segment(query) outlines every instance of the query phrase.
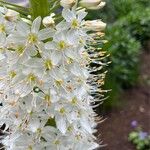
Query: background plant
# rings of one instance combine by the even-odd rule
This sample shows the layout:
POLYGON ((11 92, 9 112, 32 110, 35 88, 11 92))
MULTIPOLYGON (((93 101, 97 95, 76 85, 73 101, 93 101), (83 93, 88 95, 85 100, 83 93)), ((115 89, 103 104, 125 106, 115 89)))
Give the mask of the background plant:
POLYGON ((120 93, 125 89, 134 86, 138 81, 138 67, 139 57, 141 46, 146 44, 145 43, 150 39, 149 34, 150 36, 150 1, 148 0, 114 0, 110 1, 108 0, 107 3, 102 12, 98 11, 89 11, 88 19, 96 17, 103 17, 108 23, 106 31, 106 38, 109 42, 104 45, 103 49, 109 52, 110 56, 109 58, 112 63, 110 65, 109 72, 106 77, 106 82, 105 89, 113 89, 109 94, 109 99, 104 102, 104 109, 108 107, 110 108, 119 104, 121 104, 121 100, 119 97, 120 93))
POLYGON ((128 140, 133 143, 136 147, 137 150, 149 150, 150 148, 150 135, 146 132, 144 132, 140 126, 137 121, 136 122, 135 120, 131 122, 131 126, 135 129, 133 131, 129 133, 128 140))

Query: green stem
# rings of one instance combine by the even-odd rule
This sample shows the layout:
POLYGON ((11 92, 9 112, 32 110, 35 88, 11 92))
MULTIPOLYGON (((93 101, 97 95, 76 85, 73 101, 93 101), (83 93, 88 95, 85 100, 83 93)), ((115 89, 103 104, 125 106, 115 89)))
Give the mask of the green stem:
POLYGON ((49 12, 51 13, 58 9, 59 7, 60 9, 60 4, 59 3, 57 4, 50 9, 49 12))
POLYGON ((13 6, 13 7, 26 11, 28 11, 28 8, 24 7, 11 3, 7 2, 3 0, 0 0, 0 3, 4 4, 5 6, 5 4, 9 6, 13 6))
POLYGON ((28 8, 26 8, 13 4, 1 1, 0 2, 0 6, 4 7, 5 5, 6 8, 14 10, 20 13, 21 14, 26 16, 29 15, 29 11, 28 8))
POLYGON ((49 0, 30 0, 30 8, 32 19, 33 20, 39 16, 43 17, 42 18, 49 15, 49 0))

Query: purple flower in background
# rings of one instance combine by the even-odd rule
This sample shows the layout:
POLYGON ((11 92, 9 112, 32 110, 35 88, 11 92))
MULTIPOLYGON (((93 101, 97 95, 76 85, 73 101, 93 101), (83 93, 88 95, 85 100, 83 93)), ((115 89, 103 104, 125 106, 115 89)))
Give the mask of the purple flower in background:
POLYGON ((28 0, 5 0, 8 2, 15 3, 19 5, 25 6, 28 5, 28 0))
POLYGON ((138 122, 135 120, 134 120, 131 122, 131 126, 135 128, 136 126, 137 128, 138 122))
POLYGON ((143 140, 149 135, 147 134, 149 133, 145 132, 140 131, 139 133, 139 137, 142 141, 143 140))

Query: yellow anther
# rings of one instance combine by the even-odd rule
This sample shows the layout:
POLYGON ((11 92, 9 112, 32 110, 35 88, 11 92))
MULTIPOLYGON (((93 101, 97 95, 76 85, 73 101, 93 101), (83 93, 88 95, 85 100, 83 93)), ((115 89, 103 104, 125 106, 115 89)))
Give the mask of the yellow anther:
POLYGON ((38 38, 36 34, 32 33, 31 32, 28 36, 28 42, 31 44, 33 44, 37 42, 38 38))
POLYGON ((65 112, 65 109, 63 108, 62 108, 58 111, 62 114, 66 113, 65 112))
POLYGON ((73 105, 77 104, 77 99, 78 98, 74 97, 71 102, 73 105))
POLYGON ((79 24, 77 19, 73 19, 75 20, 72 20, 71 26, 72 28, 76 28, 79 27, 79 24))
POLYGON ((20 55, 24 52, 25 48, 23 45, 19 45, 16 49, 16 52, 20 55))
POLYGON ((66 45, 65 41, 61 41, 59 42, 58 43, 58 48, 61 50, 65 49, 67 47, 67 43, 66 45))
POLYGON ((56 80, 55 82, 57 87, 60 87, 62 85, 63 81, 61 80, 56 80))
POLYGON ((0 24, 0 32, 5 32, 5 28, 4 24, 0 24))
POLYGON ((61 141, 58 140, 54 141, 54 143, 55 145, 59 145, 61 143, 59 142, 61 141))
POLYGON ((9 74, 10 78, 14 78, 16 76, 16 72, 14 71, 10 71, 9 74))
POLYGON ((36 78, 36 76, 35 75, 31 73, 31 74, 28 75, 27 79, 31 84, 31 82, 35 82, 36 78))
POLYGON ((45 98, 45 100, 48 104, 50 107, 51 103, 51 99, 50 95, 45 95, 44 100, 45 98))
POLYGON ((51 60, 46 60, 44 63, 44 65, 46 69, 47 70, 51 70, 53 66, 53 65, 51 60))

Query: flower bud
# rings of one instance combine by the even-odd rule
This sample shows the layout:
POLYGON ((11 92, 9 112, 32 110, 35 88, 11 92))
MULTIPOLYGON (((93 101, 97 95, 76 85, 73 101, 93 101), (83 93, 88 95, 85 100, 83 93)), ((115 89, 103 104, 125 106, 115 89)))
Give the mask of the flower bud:
POLYGON ((98 10, 102 8, 106 5, 106 2, 101 2, 100 4, 96 6, 88 7, 88 9, 93 10, 98 10))
POLYGON ((56 15, 53 13, 49 16, 44 17, 44 18, 42 22, 45 27, 54 27, 55 23, 54 18, 52 18, 56 15))
POLYGON ((100 4, 102 0, 81 0, 80 3, 80 5, 87 8, 91 7, 95 7, 99 5, 100 4))
POLYGON ((103 31, 106 27, 106 23, 105 23, 100 20, 93 20, 91 21, 85 21, 85 25, 84 23, 86 29, 93 31, 103 31))
POLYGON ((5 14, 5 19, 12 22, 17 20, 18 18, 19 20, 20 15, 19 17, 19 13, 13 10, 9 9, 7 9, 7 12, 5 14))
POLYGON ((60 3, 61 6, 65 8, 70 8, 75 4, 76 0, 61 0, 60 3))

